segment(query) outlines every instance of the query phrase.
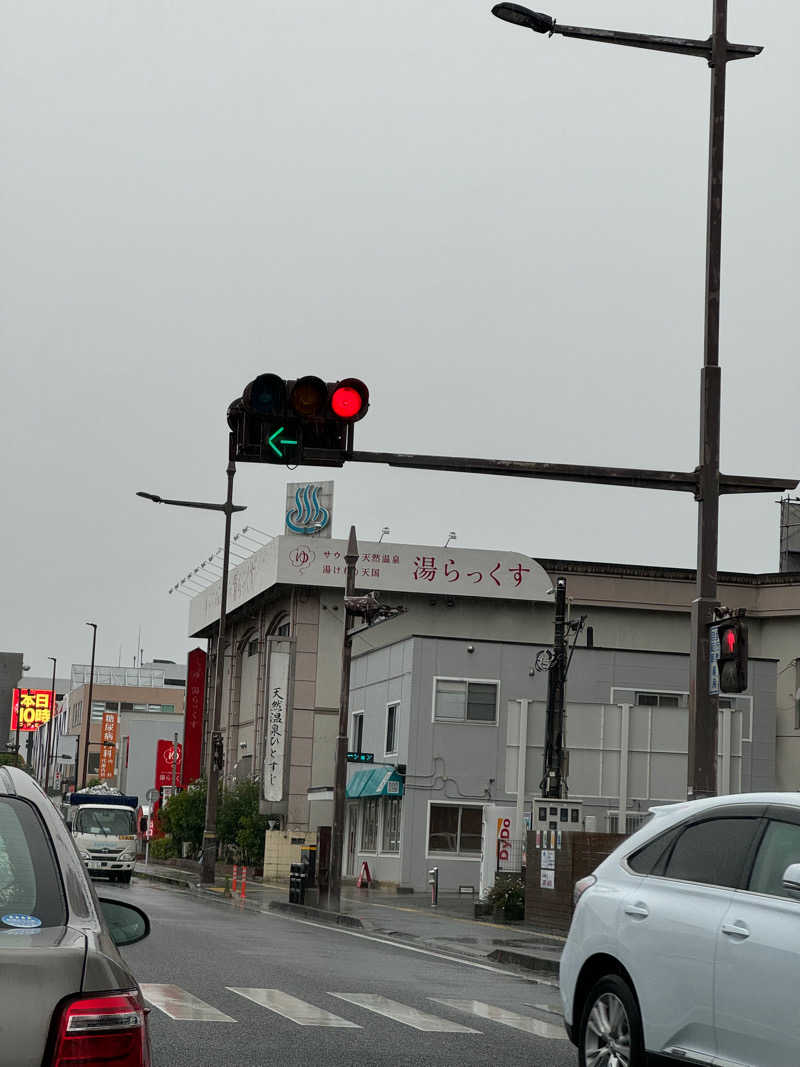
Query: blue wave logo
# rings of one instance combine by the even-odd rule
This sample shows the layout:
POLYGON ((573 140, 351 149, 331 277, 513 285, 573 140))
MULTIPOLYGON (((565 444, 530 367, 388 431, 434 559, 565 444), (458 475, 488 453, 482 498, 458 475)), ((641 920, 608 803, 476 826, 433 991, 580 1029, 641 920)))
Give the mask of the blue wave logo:
POLYGON ((288 528, 295 533, 309 536, 319 532, 328 525, 330 518, 329 510, 322 506, 319 501, 320 486, 307 485, 299 487, 295 495, 295 507, 286 513, 286 523, 288 528))

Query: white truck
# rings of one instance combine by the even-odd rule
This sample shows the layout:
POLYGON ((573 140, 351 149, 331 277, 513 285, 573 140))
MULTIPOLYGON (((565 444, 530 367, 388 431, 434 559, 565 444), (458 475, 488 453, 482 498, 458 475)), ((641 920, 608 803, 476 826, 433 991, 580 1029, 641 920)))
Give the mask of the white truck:
POLYGON ((137 853, 137 821, 138 797, 100 786, 70 794, 71 831, 82 860, 90 875, 106 875, 113 881, 130 882, 134 870, 137 853))

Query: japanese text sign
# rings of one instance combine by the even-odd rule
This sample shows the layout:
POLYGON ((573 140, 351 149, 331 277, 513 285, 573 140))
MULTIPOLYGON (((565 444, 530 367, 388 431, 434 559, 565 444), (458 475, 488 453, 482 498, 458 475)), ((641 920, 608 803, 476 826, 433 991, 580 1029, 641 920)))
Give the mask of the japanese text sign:
POLYGON ((51 702, 52 695, 51 690, 14 689, 10 730, 16 732, 19 719, 19 731, 35 731, 50 720, 52 711, 51 702))

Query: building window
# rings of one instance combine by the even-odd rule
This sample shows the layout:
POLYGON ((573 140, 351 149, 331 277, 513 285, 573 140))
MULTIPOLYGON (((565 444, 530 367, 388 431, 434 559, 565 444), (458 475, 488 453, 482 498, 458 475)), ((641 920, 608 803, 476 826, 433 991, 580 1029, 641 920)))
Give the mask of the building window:
POLYGON ((479 855, 481 851, 482 829, 482 808, 453 805, 445 805, 431 804, 429 828, 428 851, 470 855, 479 855))
POLYGON ((363 808, 363 813, 361 829, 361 851, 367 851, 374 852, 377 848, 378 814, 378 797, 372 797, 365 800, 363 808))
POLYGON ((387 706, 386 730, 385 745, 385 755, 395 755, 397 752, 397 714, 399 705, 396 703, 387 706))
POLYGON ((257 637, 248 642, 247 653, 248 657, 254 656, 258 654, 259 646, 259 642, 257 637))
POLYGON ((92 700, 91 721, 94 722, 101 722, 103 714, 106 709, 106 705, 104 701, 96 701, 92 700))
POLYGON ((382 852, 399 853, 400 839, 401 797, 384 797, 383 802, 383 819, 382 852))
POLYGON ((271 624, 268 631, 269 635, 276 636, 286 637, 290 636, 290 622, 289 617, 286 613, 282 613, 274 619, 271 624))
POLYGON ((435 679, 434 720, 442 722, 463 722, 496 723, 497 717, 498 683, 448 679, 435 679))
POLYGON ((88 756, 87 771, 87 775, 95 775, 99 773, 100 753, 98 752, 89 752, 88 756))
POLYGON ((639 706, 662 707, 671 707, 676 708, 681 706, 681 698, 679 694, 647 692, 637 692, 635 695, 635 703, 639 706))
POLYGON ((364 712, 355 712, 352 717, 351 751, 360 753, 362 751, 363 731, 363 726, 364 712))

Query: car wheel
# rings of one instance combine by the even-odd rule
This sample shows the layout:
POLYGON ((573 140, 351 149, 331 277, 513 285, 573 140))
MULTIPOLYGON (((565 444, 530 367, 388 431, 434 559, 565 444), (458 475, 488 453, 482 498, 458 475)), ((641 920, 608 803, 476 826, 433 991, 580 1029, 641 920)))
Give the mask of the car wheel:
POLYGON ((607 975, 599 980, 591 989, 584 1003, 578 1034, 579 1067, 644 1067, 646 1060, 640 1011, 633 992, 627 982, 616 975, 607 975))

